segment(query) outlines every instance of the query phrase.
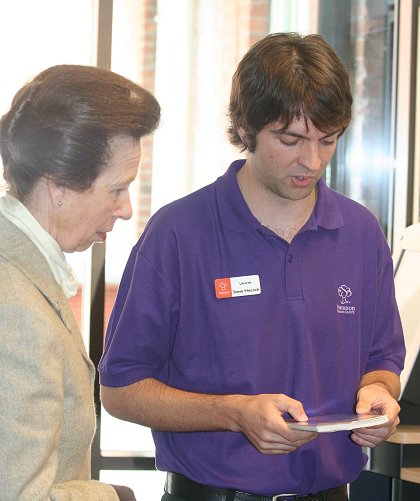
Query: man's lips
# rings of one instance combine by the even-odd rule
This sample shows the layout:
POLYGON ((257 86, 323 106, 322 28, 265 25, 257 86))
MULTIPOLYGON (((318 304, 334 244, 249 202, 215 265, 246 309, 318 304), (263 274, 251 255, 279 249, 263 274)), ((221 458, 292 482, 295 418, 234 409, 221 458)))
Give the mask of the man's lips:
POLYGON ((105 242, 107 235, 107 233, 105 232, 97 232, 97 234, 103 242, 104 240, 105 242))
POLYGON ((292 183, 297 187, 307 187, 311 185, 313 181, 313 178, 309 176, 302 176, 294 175, 296 176, 291 176, 292 183))

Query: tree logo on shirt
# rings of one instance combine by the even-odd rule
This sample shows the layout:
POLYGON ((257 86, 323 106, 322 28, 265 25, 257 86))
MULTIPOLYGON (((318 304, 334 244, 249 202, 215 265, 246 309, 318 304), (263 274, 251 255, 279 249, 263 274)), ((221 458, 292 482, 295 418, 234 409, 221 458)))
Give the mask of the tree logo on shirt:
POLYGON ((347 286, 343 284, 338 289, 338 294, 341 298, 341 304, 347 304, 351 302, 346 299, 352 295, 352 293, 351 289, 347 286))
POLYGON ((347 306, 351 304, 351 302, 349 299, 352 295, 351 288, 343 284, 338 287, 338 295, 340 298, 340 304, 337 304, 337 313, 354 314, 356 309, 355 306, 347 306))

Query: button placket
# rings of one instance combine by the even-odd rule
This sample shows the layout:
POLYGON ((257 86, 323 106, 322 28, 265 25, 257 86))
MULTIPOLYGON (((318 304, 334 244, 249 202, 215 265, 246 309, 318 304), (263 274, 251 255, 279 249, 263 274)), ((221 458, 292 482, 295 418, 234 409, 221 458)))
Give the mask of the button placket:
POLYGON ((303 294, 301 278, 301 272, 299 264, 299 257, 300 239, 298 235, 290 245, 285 257, 285 269, 286 291, 287 299, 294 301, 303 299, 303 294))

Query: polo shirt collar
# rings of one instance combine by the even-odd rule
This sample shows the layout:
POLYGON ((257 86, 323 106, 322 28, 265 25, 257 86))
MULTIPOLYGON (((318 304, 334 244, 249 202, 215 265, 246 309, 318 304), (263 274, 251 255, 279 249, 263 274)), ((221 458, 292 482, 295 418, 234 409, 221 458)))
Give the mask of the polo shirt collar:
POLYGON ((318 227, 322 227, 326 229, 337 229, 344 226, 344 219, 338 202, 337 193, 327 186, 323 178, 321 178, 317 184, 318 192, 315 207, 307 223, 311 229, 317 229, 318 227))
MULTIPOLYGON (((237 181, 236 174, 245 163, 245 159, 233 161, 225 174, 217 179, 215 185, 216 197, 220 215, 223 226, 228 230, 236 232, 244 232, 257 230, 261 228, 260 222, 253 216, 241 192, 237 181)), ((319 226, 328 229, 336 229, 342 227, 344 223, 341 211, 337 200, 333 190, 327 187, 323 179, 320 179, 317 185, 318 189, 318 195, 316 204, 313 212, 303 229, 307 230, 311 229, 316 230, 319 226)))

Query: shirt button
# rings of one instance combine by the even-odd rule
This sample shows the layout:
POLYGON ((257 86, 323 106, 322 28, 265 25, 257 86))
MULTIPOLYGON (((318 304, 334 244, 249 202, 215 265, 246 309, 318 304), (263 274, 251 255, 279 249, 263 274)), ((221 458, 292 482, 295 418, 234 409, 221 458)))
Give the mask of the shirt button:
POLYGON ((291 263, 295 260, 294 259, 293 255, 289 254, 291 255, 288 255, 288 262, 291 263))

